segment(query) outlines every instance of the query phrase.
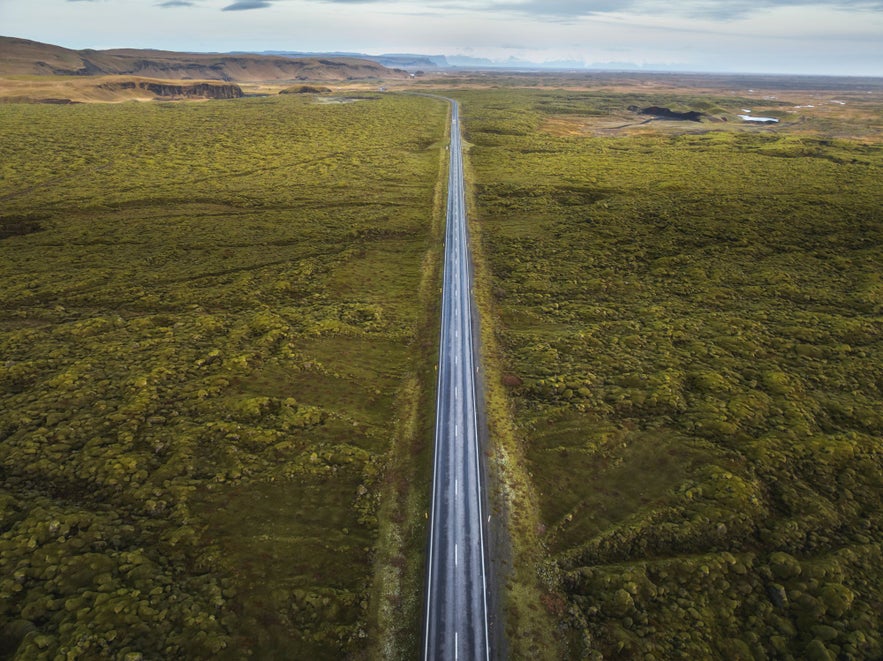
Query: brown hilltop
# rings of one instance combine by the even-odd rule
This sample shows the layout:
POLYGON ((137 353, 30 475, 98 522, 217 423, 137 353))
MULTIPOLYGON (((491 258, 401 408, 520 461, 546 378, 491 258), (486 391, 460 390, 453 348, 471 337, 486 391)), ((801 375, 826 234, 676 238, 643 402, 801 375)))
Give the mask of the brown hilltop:
POLYGON ((123 49, 103 50, 75 50, 13 37, 0 37, 0 88, 0 99, 21 101, 68 97, 72 100, 116 100, 133 97, 132 81, 140 97, 145 92, 157 92, 152 96, 186 98, 229 98, 242 95, 235 91, 236 84, 315 82, 341 82, 404 79, 409 77, 406 72, 355 58, 295 58, 267 55, 185 53, 156 50, 123 49), (98 77, 112 77, 116 84, 103 78, 100 85, 103 92, 96 92, 98 77), (106 98, 109 91, 126 92, 122 96, 106 98))
POLYGON ((167 51, 130 49, 99 50, 74 50, 12 37, 0 37, 0 75, 133 75, 154 78, 182 80, 219 80, 227 82, 288 81, 312 80, 321 81, 336 81, 408 78, 407 72, 388 68, 374 62, 352 58, 295 58, 265 55, 184 53, 167 51))
POLYGON ((51 74, 56 70, 72 70, 86 67, 85 63, 76 51, 60 47, 27 40, 9 37, 0 37, 0 75, 40 75, 51 74))

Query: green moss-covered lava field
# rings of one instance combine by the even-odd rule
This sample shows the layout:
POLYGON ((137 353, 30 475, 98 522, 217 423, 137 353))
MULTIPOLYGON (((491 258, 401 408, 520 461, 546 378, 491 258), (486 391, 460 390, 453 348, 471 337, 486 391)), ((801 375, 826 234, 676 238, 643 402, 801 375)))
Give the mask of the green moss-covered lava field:
MULTIPOLYGON (((448 107, 437 99, 361 91, 198 102, 0 105, 0 659, 410 659, 418 657, 432 441, 448 107)), ((488 461, 507 655, 514 659, 879 659, 883 654, 883 92, 880 81, 607 76, 463 75, 401 83, 428 92, 441 86, 461 103, 487 404, 488 461), (778 122, 758 126, 738 120, 746 108, 778 122)))
MULTIPOLYGON (((336 658, 367 649, 367 631, 382 615, 407 540, 377 523, 382 511, 392 527, 403 521, 412 482, 418 499, 429 499, 425 475, 412 480, 395 456, 432 441, 414 421, 426 362, 431 370, 437 246, 437 184, 442 170, 447 107, 436 100, 414 97, 365 98, 326 106, 290 96, 232 102, 56 106, 0 105, 0 230, 0 517, 0 619, 5 653, 20 658, 207 658, 218 654, 236 658, 336 658), (373 584, 375 571, 385 576, 384 586, 373 584)), ((422 509, 415 549, 422 552, 422 509)))
POLYGON ((853 106, 848 117, 797 109, 786 93, 766 104, 783 119, 780 126, 747 126, 720 119, 758 101, 720 92, 703 95, 505 89, 459 92, 473 171, 474 222, 480 235, 499 374, 512 410, 509 427, 492 419, 498 444, 523 461, 509 469, 509 487, 536 507, 512 507, 513 544, 524 561, 512 583, 536 581, 549 633, 533 622, 537 604, 510 602, 508 638, 517 656, 589 658, 879 659, 883 602, 883 192, 883 95, 857 92, 835 107, 853 106), (644 122, 624 110, 632 104, 700 111, 709 117, 698 122, 644 122), (568 641, 550 653, 547 645, 556 639, 568 641))

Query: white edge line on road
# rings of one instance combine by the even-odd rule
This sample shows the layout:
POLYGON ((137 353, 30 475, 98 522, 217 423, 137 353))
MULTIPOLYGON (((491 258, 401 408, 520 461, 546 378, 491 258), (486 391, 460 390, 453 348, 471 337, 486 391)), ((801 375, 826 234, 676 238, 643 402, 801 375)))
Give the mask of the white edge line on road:
MULTIPOLYGON (((440 407, 437 401, 434 456, 432 497, 430 507, 430 520, 429 549, 427 567, 427 588, 426 607, 424 659, 428 659, 430 639, 430 625, 432 584, 433 580, 432 573, 432 561, 434 550, 435 512, 436 507, 439 464, 439 454, 437 446, 440 422, 440 407)), ((439 333, 439 364, 437 386, 441 383, 444 366, 441 359, 445 326, 444 321, 445 317, 442 312, 442 322, 439 333)), ((447 234, 448 228, 447 215, 450 211, 450 203, 446 212, 445 241, 445 252, 447 248, 447 234)), ((445 272, 445 264, 443 259, 442 270, 442 292, 444 292, 445 272)), ((449 198, 451 193, 449 181, 449 198)), ((453 141, 453 133, 450 140, 453 141)))
MULTIPOLYGON (((485 659, 490 660, 490 644, 487 626, 488 619, 486 572, 484 543, 485 529, 482 508, 482 485, 481 456, 478 436, 477 407, 473 406, 473 421, 475 432, 473 439, 476 456, 476 476, 478 487, 478 504, 480 528, 479 533, 482 570, 482 577, 484 617, 485 659)), ((467 311, 467 315, 469 334, 468 343, 470 358, 475 362, 474 351, 474 341, 472 323, 472 302, 471 295, 467 311)), ((476 402, 475 391, 475 377, 469 379, 472 390, 472 401, 476 402)), ((472 269, 467 266, 467 270, 470 286, 470 293, 472 286, 472 269)), ((464 229, 467 233, 467 250, 468 248, 468 228, 464 222, 464 229)), ((468 216, 464 207, 464 221, 468 220, 468 216)), ((476 364, 476 373, 479 368, 476 364)))
MULTIPOLYGON (((441 408, 437 398, 436 433, 436 445, 434 455, 433 489, 432 493, 427 587, 424 658, 428 660, 429 650, 430 608, 433 581, 432 564, 434 550, 435 512, 438 493, 439 452, 437 447, 441 408)), ((484 616, 485 659, 490 660, 490 645, 487 627, 487 585, 484 546, 484 529, 481 496, 481 457, 478 437, 477 410, 473 406, 473 423, 477 433, 472 437, 476 456, 476 472, 478 487, 479 533, 481 557, 484 616)), ((454 159, 454 150, 451 150, 449 178, 448 205, 446 213, 445 244, 444 255, 448 254, 448 232, 452 230, 453 223, 450 223, 453 205, 460 209, 465 225, 466 217, 464 201, 459 199, 462 163, 461 159, 454 159), (456 184, 456 195, 452 184, 456 184)), ((459 143, 458 103, 448 98, 452 108, 450 147, 459 143)), ((470 305, 466 316, 469 329, 467 343, 470 357, 474 363, 474 341, 472 325, 471 290, 470 286, 470 305)), ((442 373, 446 371, 442 364, 441 358, 443 342, 439 342, 439 375, 438 384, 441 384, 442 373)), ((454 648, 454 660, 458 660, 458 632, 455 631, 454 648)), ((440 336, 443 340, 446 326, 443 312, 440 336)), ((475 400, 475 381, 473 377, 470 381, 473 403, 475 400)), ((447 274, 443 266, 443 292, 447 274)), ((467 275, 471 282, 471 270, 467 264, 467 275)), ((455 565, 457 561, 457 547, 455 543, 455 565)), ((459 331, 455 328, 455 335, 459 340, 459 331)), ((455 435, 460 431, 455 424, 455 435)), ((480 370, 476 364, 476 374, 480 370)))

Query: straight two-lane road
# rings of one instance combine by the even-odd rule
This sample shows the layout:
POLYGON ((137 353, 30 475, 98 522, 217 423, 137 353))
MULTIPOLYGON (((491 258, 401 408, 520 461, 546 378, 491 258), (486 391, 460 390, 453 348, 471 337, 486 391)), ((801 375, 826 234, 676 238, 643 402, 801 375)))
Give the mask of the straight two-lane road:
POLYGON ((473 350, 472 290, 471 262, 467 235, 458 103, 452 101, 449 186, 448 193, 441 322, 434 472, 429 541, 424 656, 427 661, 490 659, 490 638, 488 630, 487 588, 483 502, 483 479, 479 448, 475 378, 477 366, 473 350))

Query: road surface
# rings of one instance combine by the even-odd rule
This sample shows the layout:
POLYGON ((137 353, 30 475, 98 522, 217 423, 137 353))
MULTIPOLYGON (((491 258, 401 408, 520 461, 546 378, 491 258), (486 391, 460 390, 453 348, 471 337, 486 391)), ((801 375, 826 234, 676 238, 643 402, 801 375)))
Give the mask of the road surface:
POLYGON ((452 101, 449 186, 447 212, 440 344, 433 490, 430 520, 424 640, 424 658, 428 661, 490 659, 490 638, 488 632, 487 581, 485 569, 485 516, 482 509, 483 481, 479 450, 475 379, 477 364, 473 351, 471 278, 471 263, 467 236, 458 103, 452 101))

